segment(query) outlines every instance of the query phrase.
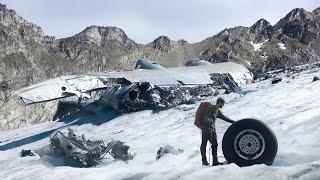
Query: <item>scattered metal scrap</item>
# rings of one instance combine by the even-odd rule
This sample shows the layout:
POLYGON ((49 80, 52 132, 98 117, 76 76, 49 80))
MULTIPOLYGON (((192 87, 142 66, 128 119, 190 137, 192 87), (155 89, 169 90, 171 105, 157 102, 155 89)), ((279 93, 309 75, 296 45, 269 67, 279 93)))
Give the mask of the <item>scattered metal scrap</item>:
POLYGON ((313 80, 312 81, 312 82, 320 80, 320 77, 318 76, 314 76, 313 80))
POLYGON ((100 140, 96 141, 90 140, 85 138, 83 133, 81 137, 75 135, 73 129, 69 129, 67 135, 66 135, 60 131, 58 131, 52 136, 50 140, 52 149, 55 153, 64 155, 77 161, 83 167, 90 167, 98 165, 106 154, 110 154, 116 159, 127 161, 135 157, 128 152, 129 147, 122 142, 118 141, 112 141, 107 144, 103 141, 100 140))
POLYGON ((134 154, 130 154, 128 151, 130 147, 123 142, 119 141, 112 141, 108 144, 112 144, 112 147, 111 152, 108 152, 115 158, 113 159, 127 161, 133 159, 135 155, 134 154))
POLYGON ((24 150, 24 148, 21 152, 21 157, 32 156, 36 156, 36 153, 34 151, 30 150, 24 150))
MULTIPOLYGON (((297 74, 301 72, 309 69, 320 68, 320 62, 318 62, 311 64, 307 64, 295 66, 284 69, 279 69, 263 73, 264 72, 257 73, 259 72, 253 72, 257 81, 265 80, 270 78, 274 78, 281 73, 285 73, 287 77, 289 77, 293 74, 297 74)), ((294 76, 291 77, 294 78, 294 76)))
POLYGON ((236 92, 236 91, 239 87, 235 81, 234 80, 232 76, 228 73, 222 73, 224 74, 218 73, 213 73, 209 75, 211 76, 211 78, 213 81, 213 87, 215 87, 217 89, 224 89, 230 92, 236 92))
POLYGON ((282 78, 274 78, 271 82, 272 84, 276 84, 280 82, 281 80, 282 82, 282 78))

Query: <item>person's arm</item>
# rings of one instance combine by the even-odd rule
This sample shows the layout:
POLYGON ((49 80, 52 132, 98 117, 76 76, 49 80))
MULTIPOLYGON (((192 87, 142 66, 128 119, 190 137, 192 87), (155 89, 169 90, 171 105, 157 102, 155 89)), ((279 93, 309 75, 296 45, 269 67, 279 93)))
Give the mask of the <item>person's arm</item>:
POLYGON ((218 116, 217 117, 225 121, 230 123, 234 123, 235 121, 232 120, 224 115, 220 110, 219 108, 218 112, 218 116))

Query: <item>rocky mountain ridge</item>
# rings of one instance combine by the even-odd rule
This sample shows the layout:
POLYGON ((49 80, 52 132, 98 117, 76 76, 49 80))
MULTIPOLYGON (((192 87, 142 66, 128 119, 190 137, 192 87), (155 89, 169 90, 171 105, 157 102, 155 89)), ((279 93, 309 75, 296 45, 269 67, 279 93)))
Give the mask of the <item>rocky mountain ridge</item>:
POLYGON ((161 36, 146 45, 138 44, 128 37, 124 31, 116 27, 91 26, 76 35, 67 38, 57 39, 55 37, 45 36, 41 28, 34 24, 28 22, 11 10, 7 9, 5 5, 0 4, 0 123, 0 129, 12 129, 27 123, 36 123, 50 120, 56 103, 32 105, 27 107, 17 102, 11 95, 14 90, 43 80, 61 75, 122 70, 129 70, 133 68, 136 60, 141 59, 149 59, 168 67, 182 66, 190 59, 199 59, 214 62, 234 61, 259 71, 266 71, 319 61, 320 57, 320 8, 315 9, 312 13, 300 8, 294 9, 273 26, 266 19, 260 19, 250 27, 236 27, 225 29, 215 35, 197 43, 189 43, 184 40, 174 41, 166 36, 161 36))

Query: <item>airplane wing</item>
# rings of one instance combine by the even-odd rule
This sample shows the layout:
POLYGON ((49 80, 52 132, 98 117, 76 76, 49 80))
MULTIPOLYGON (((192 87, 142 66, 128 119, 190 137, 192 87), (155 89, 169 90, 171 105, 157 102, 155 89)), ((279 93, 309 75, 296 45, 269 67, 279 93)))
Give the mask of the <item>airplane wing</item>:
POLYGON ((139 70, 123 72, 118 72, 104 73, 104 74, 114 78, 118 78, 122 77, 132 82, 149 82, 152 84, 161 86, 170 85, 183 84, 187 85, 191 85, 212 84, 212 79, 211 77, 213 73, 218 73, 222 74, 229 73, 237 84, 240 85, 246 84, 248 82, 252 81, 252 75, 249 70, 245 67, 239 64, 231 62, 226 62, 222 63, 216 63, 209 66, 204 65, 200 65, 187 67, 183 67, 167 68, 165 70, 139 70))
POLYGON ((18 91, 14 92, 14 94, 19 96, 25 104, 31 104, 40 102, 44 102, 53 100, 73 96, 78 96, 89 97, 85 93, 91 90, 99 89, 108 87, 105 84, 102 79, 109 78, 104 76, 82 75, 69 75, 67 76, 63 76, 48 80, 22 89, 18 91))

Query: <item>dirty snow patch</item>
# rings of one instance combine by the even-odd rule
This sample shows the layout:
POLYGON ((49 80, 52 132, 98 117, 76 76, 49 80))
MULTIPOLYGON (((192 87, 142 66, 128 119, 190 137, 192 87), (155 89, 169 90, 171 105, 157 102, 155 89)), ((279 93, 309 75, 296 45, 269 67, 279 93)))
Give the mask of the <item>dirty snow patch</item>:
POLYGON ((285 44, 281 43, 278 43, 278 44, 280 48, 281 49, 285 50, 286 49, 285 44))
POLYGON ((268 41, 268 40, 263 41, 265 42, 259 43, 256 44, 251 41, 250 40, 250 44, 254 47, 254 51, 261 51, 261 49, 260 49, 263 45, 264 43, 268 41))

